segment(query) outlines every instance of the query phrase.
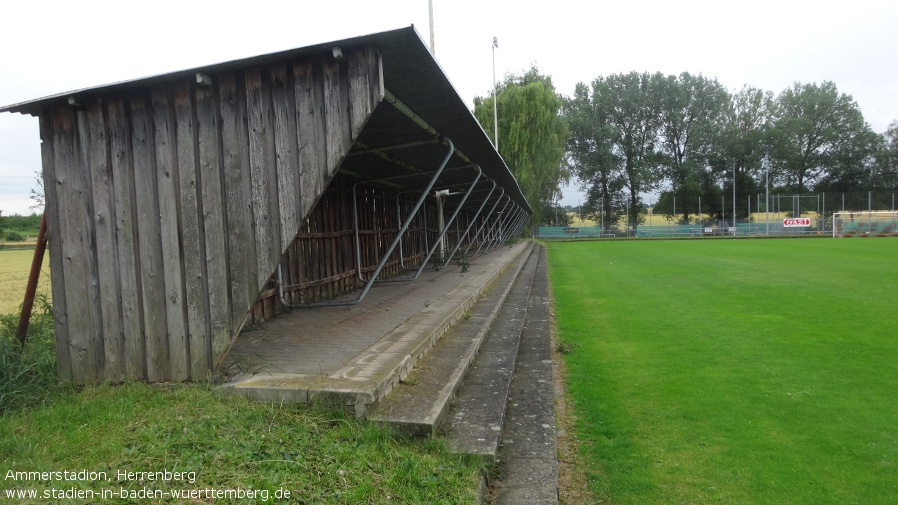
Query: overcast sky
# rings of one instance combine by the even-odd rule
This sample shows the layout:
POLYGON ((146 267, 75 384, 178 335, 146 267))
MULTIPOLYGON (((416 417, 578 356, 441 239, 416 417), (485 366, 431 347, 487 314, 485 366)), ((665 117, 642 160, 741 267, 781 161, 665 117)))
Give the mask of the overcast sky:
MULTIPOLYGON (((684 71, 716 78, 733 91, 747 84, 779 93, 795 82, 835 81, 839 91, 853 96, 873 130, 881 134, 898 115, 898 4, 895 0, 767 1, 736 2, 699 0, 602 2, 558 0, 536 3, 513 1, 434 0, 435 56, 463 99, 473 108, 473 97, 488 95, 492 85, 492 39, 497 36, 496 74, 519 73, 534 64, 552 78, 558 92, 570 96, 577 82, 587 83, 598 76, 635 70, 676 74, 684 71)), ((427 0, 253 1, 239 3, 161 0, 144 2, 87 0, 73 1, 44 0, 0 7, 0 106, 67 91, 180 70, 302 46, 414 25, 425 42, 430 40, 427 0)), ((0 115, 0 208, 4 215, 31 213, 29 194, 41 165, 37 118, 6 113, 0 115)), ((562 203, 576 205, 580 195, 571 188, 562 203)))

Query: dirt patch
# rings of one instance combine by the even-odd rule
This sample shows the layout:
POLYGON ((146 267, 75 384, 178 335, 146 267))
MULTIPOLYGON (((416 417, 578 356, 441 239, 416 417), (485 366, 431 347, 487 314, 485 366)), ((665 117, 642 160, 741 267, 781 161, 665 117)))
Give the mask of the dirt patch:
POLYGON ((601 503, 589 489, 587 479, 583 471, 584 465, 579 452, 578 442, 573 433, 575 418, 575 413, 565 386, 565 378, 567 374, 567 369, 562 353, 557 352, 557 330, 554 307, 554 299, 551 294, 550 285, 550 298, 553 302, 550 311, 552 334, 553 358, 553 375, 555 402, 556 426, 556 437, 558 454, 559 490, 559 502, 563 505, 573 505, 601 503))

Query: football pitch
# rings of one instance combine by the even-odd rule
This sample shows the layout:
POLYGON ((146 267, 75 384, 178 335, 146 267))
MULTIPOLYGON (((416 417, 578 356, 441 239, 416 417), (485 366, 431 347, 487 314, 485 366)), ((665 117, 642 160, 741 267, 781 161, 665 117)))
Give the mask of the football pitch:
POLYGON ((898 503, 898 239, 850 239, 628 241, 548 243, 548 250, 559 341, 569 348, 567 386, 574 404, 576 431, 589 484, 597 500, 618 504, 848 504, 898 503))

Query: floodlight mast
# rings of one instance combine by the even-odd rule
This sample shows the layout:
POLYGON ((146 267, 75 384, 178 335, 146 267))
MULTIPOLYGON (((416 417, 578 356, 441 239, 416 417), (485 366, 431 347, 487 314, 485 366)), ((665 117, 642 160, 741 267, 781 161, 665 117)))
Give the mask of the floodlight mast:
POLYGON ((496 151, 499 152, 498 137, 497 105, 498 98, 495 70, 495 51, 498 47, 497 37, 494 36, 492 46, 493 77, 493 82, 494 86, 493 90, 494 120, 494 146, 496 151))
POLYGON ((736 161, 734 157, 732 161, 733 173, 733 236, 736 237, 736 225, 737 227, 736 218, 736 161))
POLYGON ((765 212, 766 216, 765 221, 766 235, 769 236, 769 153, 770 149, 768 146, 765 150, 765 154, 763 162, 765 169, 765 212))

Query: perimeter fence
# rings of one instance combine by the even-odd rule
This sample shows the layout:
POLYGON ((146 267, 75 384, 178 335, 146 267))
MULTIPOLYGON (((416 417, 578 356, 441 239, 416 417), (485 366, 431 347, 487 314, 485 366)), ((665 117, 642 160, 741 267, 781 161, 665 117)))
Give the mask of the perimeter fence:
POLYGON ((723 198, 717 202, 687 201, 675 201, 674 215, 663 214, 650 207, 636 220, 621 215, 620 219, 612 221, 596 215, 595 223, 601 222, 605 226, 554 226, 540 227, 534 230, 534 237, 545 239, 609 238, 620 237, 673 237, 758 236, 833 235, 833 213, 847 211, 862 212, 895 211, 898 204, 898 193, 885 191, 868 191, 849 193, 777 194, 757 194, 743 197, 741 206, 723 198))

